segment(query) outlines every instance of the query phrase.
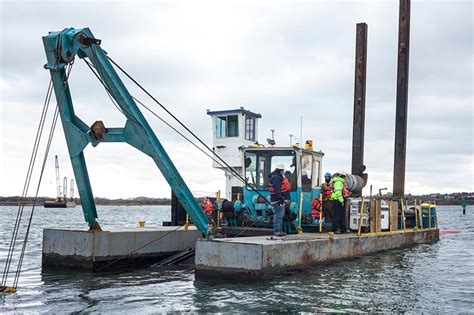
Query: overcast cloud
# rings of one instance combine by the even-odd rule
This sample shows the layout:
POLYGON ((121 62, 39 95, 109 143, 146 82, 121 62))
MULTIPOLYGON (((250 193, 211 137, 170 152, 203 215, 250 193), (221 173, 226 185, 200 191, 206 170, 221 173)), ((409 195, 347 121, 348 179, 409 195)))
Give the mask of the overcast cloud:
MULTIPOLYGON (((289 144, 289 134, 299 135, 299 120, 303 115, 303 139, 313 138, 317 149, 325 152, 323 171, 350 170, 351 151, 355 37, 355 23, 368 23, 368 66, 366 120, 365 163, 374 189, 392 186, 398 16, 398 1, 267 1, 105 2, 1 1, 0 100, 0 195, 20 195, 50 74, 42 68, 45 58, 41 38, 49 31, 57 31, 67 27, 90 27, 96 37, 102 39, 102 48, 203 139, 211 145, 211 121, 205 111, 243 107, 264 115, 259 127, 260 143, 270 136, 270 129, 276 129, 276 141, 283 146, 289 144)), ((412 1, 406 193, 474 191, 473 128, 473 6, 471 1, 412 1)), ((95 148, 88 146, 85 153, 95 196, 118 198, 141 196, 169 197, 170 189, 151 159, 125 144, 102 144, 95 148)), ((224 177, 221 171, 212 169, 211 161, 156 119, 147 115, 152 126, 192 190, 209 192, 224 188, 224 177)), ((89 125, 102 119, 107 127, 120 127, 125 119, 115 108, 83 62, 78 59, 69 78, 77 115, 89 125)), ((52 146, 40 195, 55 196, 54 155, 60 155, 61 176, 73 176, 62 129, 58 126, 52 146)), ((136 89, 129 85, 132 93, 146 100, 136 89)))

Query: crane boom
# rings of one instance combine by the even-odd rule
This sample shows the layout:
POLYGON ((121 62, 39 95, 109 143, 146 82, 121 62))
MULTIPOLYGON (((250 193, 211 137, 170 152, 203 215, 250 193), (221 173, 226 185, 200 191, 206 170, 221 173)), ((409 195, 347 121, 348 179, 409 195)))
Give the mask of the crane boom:
POLYGON ((83 151, 90 142, 94 147, 103 142, 125 142, 151 157, 175 193, 178 199, 196 226, 206 237, 209 233, 208 219, 194 197, 150 126, 109 61, 105 52, 100 46, 101 40, 95 38, 89 28, 78 29, 68 28, 60 32, 51 32, 43 38, 47 61, 45 68, 50 70, 51 76, 71 160, 85 218, 92 230, 101 230, 97 220, 97 212, 90 183, 83 151), (127 119, 124 128, 106 128, 102 121, 96 121, 90 128, 75 114, 71 95, 67 81, 66 67, 73 63, 76 56, 82 59, 88 58, 96 70, 105 87, 116 102, 127 119))

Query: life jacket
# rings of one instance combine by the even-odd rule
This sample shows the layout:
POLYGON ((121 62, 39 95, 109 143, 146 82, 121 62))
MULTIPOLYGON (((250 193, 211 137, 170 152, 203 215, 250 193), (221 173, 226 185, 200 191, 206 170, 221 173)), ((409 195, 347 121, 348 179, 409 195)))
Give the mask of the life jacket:
POLYGON ((351 194, 351 193, 346 185, 347 184, 344 184, 342 192, 343 197, 346 198, 350 196, 351 194))
POLYGON ((283 192, 283 187, 285 180, 286 177, 280 174, 275 174, 275 172, 273 172, 269 174, 268 186, 270 194, 273 195, 277 194, 276 193, 273 185, 271 179, 273 175, 277 176, 281 176, 282 178, 281 192, 283 192))
POLYGON ((332 184, 328 184, 324 183, 322 186, 322 190, 323 200, 329 199, 330 198, 333 191, 333 189, 332 184))
POLYGON ((214 210, 214 206, 210 200, 206 197, 202 202, 201 207, 202 205, 203 210, 208 214, 212 213, 214 210))
POLYGON ((283 176, 283 179, 281 189, 282 194, 283 192, 287 192, 291 190, 291 186, 290 182, 286 176, 283 176))
POLYGON ((311 216, 317 220, 321 219, 320 218, 322 208, 322 204, 318 197, 314 197, 311 203, 311 216))

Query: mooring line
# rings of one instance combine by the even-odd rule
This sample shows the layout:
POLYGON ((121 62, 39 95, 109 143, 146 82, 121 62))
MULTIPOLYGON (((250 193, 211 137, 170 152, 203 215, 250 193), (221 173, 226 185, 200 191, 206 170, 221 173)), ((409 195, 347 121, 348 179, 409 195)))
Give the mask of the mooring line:
MULTIPOLYGON (((10 245, 9 253, 2 278, 2 283, 1 290, 7 292, 16 292, 23 261, 26 250, 26 246, 32 222, 34 211, 38 197, 39 190, 47 159, 59 113, 59 105, 62 101, 64 94, 65 88, 68 84, 68 79, 72 68, 73 62, 71 62, 66 72, 65 80, 61 89, 51 124, 50 133, 43 160, 43 163, 34 200, 27 228, 25 235, 13 284, 11 288, 7 287, 6 285, 16 243, 24 208, 26 195, 22 197, 22 201, 19 208, 19 212, 17 214, 17 219, 15 223, 14 236, 12 234, 12 242, 10 245)), ((46 101, 45 99, 46 113, 40 119, 41 131, 37 142, 35 141, 36 149, 34 145, 34 158, 31 167, 30 177, 26 179, 27 184, 25 193, 27 193, 29 186, 41 139, 47 111, 50 102, 53 89, 51 88, 52 84, 52 79, 51 79, 47 94, 46 101)))
POLYGON ((17 214, 13 231, 7 256, 7 258, 4 270, 2 277, 2 281, 1 285, 5 287, 7 280, 9 271, 17 238, 25 203, 25 198, 28 192, 29 187, 36 158, 38 150, 41 140, 43 130, 46 119, 47 114, 52 93, 52 79, 51 79, 48 87, 46 95, 40 120, 37 131, 33 148, 31 155, 23 189, 21 202, 18 207, 17 214))

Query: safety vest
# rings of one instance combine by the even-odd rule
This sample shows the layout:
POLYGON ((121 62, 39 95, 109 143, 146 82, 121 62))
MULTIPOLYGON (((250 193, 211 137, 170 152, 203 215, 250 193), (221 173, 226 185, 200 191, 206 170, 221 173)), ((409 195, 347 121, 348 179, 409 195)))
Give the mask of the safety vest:
POLYGON ((291 186, 290 182, 286 176, 283 176, 283 179, 281 187, 281 192, 284 193, 282 192, 287 192, 291 190, 291 186))
POLYGON ((323 200, 331 199, 330 198, 333 191, 333 188, 331 184, 327 184, 325 182, 322 186, 322 190, 323 200))
POLYGON ((210 200, 206 197, 202 202, 201 207, 202 205, 203 210, 208 214, 212 213, 214 210, 214 206, 210 200))
POLYGON ((340 202, 340 203, 344 203, 344 199, 342 193, 342 192, 344 185, 344 179, 341 177, 335 176, 337 177, 333 178, 333 188, 334 190, 331 196, 331 200, 336 200, 340 202))

